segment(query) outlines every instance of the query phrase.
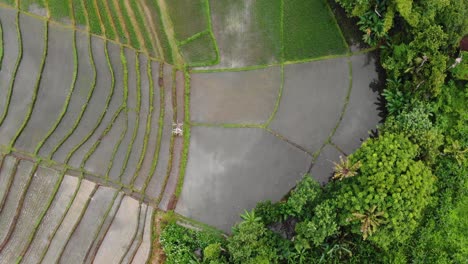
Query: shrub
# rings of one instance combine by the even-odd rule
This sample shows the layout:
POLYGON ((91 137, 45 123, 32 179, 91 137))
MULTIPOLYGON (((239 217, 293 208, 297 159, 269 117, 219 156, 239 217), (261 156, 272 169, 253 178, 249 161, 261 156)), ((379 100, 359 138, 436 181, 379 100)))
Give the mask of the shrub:
POLYGON ((233 263, 252 264, 262 264, 277 263, 278 259, 275 248, 273 244, 273 234, 266 228, 262 222, 256 220, 254 221, 245 221, 241 223, 233 229, 233 235, 229 237, 227 246, 231 256, 231 260, 233 263))
POLYGON ((388 117, 385 123, 380 128, 381 133, 402 133, 413 143, 419 146, 421 151, 421 157, 430 164, 434 163, 436 158, 439 153, 439 148, 443 143, 443 137, 441 131, 435 126, 431 120, 433 116, 430 109, 427 104, 419 103, 415 103, 415 105, 404 109, 398 115, 388 117))
MULTIPOLYGON (((170 264, 173 263, 190 263, 194 261, 200 262, 202 259, 194 253, 196 251, 201 251, 214 244, 219 244, 220 249, 224 243, 224 240, 216 233, 209 231, 195 231, 181 226, 174 223, 171 223, 165 227, 160 236, 160 241, 166 256, 166 263, 170 264)), ((207 252, 211 252, 209 248, 207 252)))
POLYGON ((324 242, 326 238, 333 235, 337 233, 338 229, 338 226, 336 222, 336 206, 332 200, 326 200, 315 207, 314 214, 312 218, 305 221, 297 224, 295 229, 297 234, 296 238, 299 240, 303 240, 306 243, 311 246, 320 246, 324 242))
POLYGON ((362 234, 362 220, 357 218, 355 214, 366 215, 370 217, 380 218, 378 229, 369 239, 381 247, 386 248, 394 242, 403 242, 408 239, 418 225, 423 210, 429 203, 434 189, 433 184, 435 179, 430 170, 420 161, 415 161, 419 148, 402 135, 387 133, 378 138, 366 140, 357 151, 349 157, 355 162, 359 160, 363 163, 358 176, 338 182, 338 188, 335 195, 338 207, 341 211, 340 220, 341 225, 351 225, 351 233, 362 234))

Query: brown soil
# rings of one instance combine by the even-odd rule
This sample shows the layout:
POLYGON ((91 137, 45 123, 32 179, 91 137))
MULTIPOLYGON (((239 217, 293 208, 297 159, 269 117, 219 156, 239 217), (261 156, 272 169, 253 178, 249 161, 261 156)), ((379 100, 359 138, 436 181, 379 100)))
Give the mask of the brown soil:
POLYGON ((161 264, 165 262, 165 258, 166 258, 161 245, 159 242, 159 237, 162 230, 161 225, 163 220, 162 219, 162 213, 160 212, 156 212, 154 226, 154 231, 153 231, 156 235, 154 241, 153 239, 152 252, 152 258, 150 261, 151 264, 161 264))
POLYGON ((463 38, 462 39, 460 43, 460 46, 461 50, 466 51, 468 51, 468 35, 463 38))

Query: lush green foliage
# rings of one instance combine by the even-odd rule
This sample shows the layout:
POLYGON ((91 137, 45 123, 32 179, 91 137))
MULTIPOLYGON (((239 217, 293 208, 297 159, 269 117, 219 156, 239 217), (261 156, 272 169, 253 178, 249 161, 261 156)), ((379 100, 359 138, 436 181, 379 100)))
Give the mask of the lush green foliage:
POLYGON ((284 52, 285 60, 290 61, 295 61, 329 55, 343 54, 347 52, 347 48, 341 33, 325 0, 311 0, 307 1, 301 0, 289 0, 284 2, 284 52))
POLYGON ((439 128, 434 125, 431 119, 433 115, 432 111, 428 105, 416 101, 413 106, 407 105, 402 111, 402 112, 396 115, 390 115, 385 122, 380 128, 381 132, 400 133, 404 134, 413 143, 420 147, 420 151, 419 156, 428 163, 431 165, 439 154, 439 149, 443 142, 443 136, 439 128))
POLYGON ((452 70, 451 71, 456 79, 463 80, 468 80, 468 51, 462 51, 458 59, 462 61, 461 62, 455 61, 451 66, 452 70))
POLYGON ((225 240, 217 234, 209 231, 195 231, 181 226, 174 223, 167 225, 160 236, 160 241, 167 258, 165 262, 169 264, 174 263, 185 263, 198 262, 215 264, 216 263, 222 263, 223 258, 221 255, 221 248, 224 247, 225 240), (196 251, 201 255, 197 257, 196 251), (203 252, 203 256, 201 256, 202 252, 203 252))
POLYGON ((351 156, 351 160, 363 162, 359 175, 348 180, 339 183, 336 198, 340 212, 340 220, 342 225, 351 225, 351 231, 357 234, 364 232, 360 221, 356 221, 355 213, 362 214, 384 212, 381 216, 382 221, 378 231, 369 239, 382 247, 386 247, 395 242, 404 242, 412 233, 417 226, 423 210, 430 203, 430 196, 434 189, 433 185, 435 178, 428 167, 420 161, 414 161, 418 153, 418 147, 401 135, 387 133, 376 139, 371 139, 363 143, 361 147, 351 156))

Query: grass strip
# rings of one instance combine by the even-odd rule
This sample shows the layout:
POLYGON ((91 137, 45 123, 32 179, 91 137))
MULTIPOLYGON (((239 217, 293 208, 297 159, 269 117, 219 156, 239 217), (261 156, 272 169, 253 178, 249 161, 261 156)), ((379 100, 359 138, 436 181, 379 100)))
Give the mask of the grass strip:
MULTIPOLYGON (((99 138, 92 146, 85 155, 81 163, 80 167, 84 168, 83 167, 86 162, 89 158, 94 152, 104 136, 109 132, 113 124, 121 111, 122 106, 120 106, 113 115, 113 116, 110 122, 99 138)), ((104 50, 106 58, 107 64, 109 68, 111 75, 111 93, 110 97, 111 98, 112 98, 113 93, 115 89, 115 73, 111 62, 109 57, 108 50, 108 43, 106 40, 105 46, 105 50, 104 50)), ((90 136, 94 133, 97 128, 97 125, 94 130, 91 132, 90 136)), ((102 119, 97 122, 100 124, 102 120, 102 119)), ((107 111, 108 104, 104 113, 107 111)), ((111 99, 110 99, 109 100, 109 104, 110 102, 111 99)), ((104 114, 103 116, 102 114, 102 118, 104 117, 104 114)))
POLYGON ((123 140, 128 129, 128 115, 127 111, 128 111, 127 107, 128 91, 128 66, 123 47, 121 47, 120 57, 123 69, 123 74, 124 94, 123 103, 122 107, 125 112, 125 121, 126 125, 124 131, 122 132, 117 144, 115 145, 105 177, 107 182, 108 180, 109 182, 109 174, 114 163, 115 156, 123 140))
POLYGON ((112 21, 115 26, 115 30, 117 35, 120 42, 121 43, 128 44, 129 36, 129 34, 126 29, 122 15, 120 12, 120 9, 117 8, 115 0, 104 0, 112 21))
MULTIPOLYGON (((159 162, 159 157, 160 153, 162 136, 163 132, 164 125, 165 109, 165 94, 163 82, 159 82, 160 98, 160 108, 158 124, 158 130, 156 148, 154 149, 153 160, 150 172, 143 185, 142 189, 142 193, 145 195, 148 186, 156 170, 157 166, 159 162)), ((163 71, 164 67, 161 63, 159 70, 159 76, 163 76, 163 71)), ((162 77, 159 78, 162 79, 162 77)))
POLYGON ((139 117, 141 109, 141 80, 140 69, 139 54, 136 54, 135 58, 135 62, 137 82, 136 88, 137 90, 137 102, 136 117, 137 115, 136 122, 135 127, 134 127, 131 141, 128 147, 123 166, 122 166, 120 175, 119 176, 119 180, 122 181, 122 177, 127 167, 131 152, 133 148, 134 142, 138 133, 139 123, 139 117))
POLYGON ((280 87, 277 99, 272 113, 267 121, 263 126, 264 128, 268 128, 276 115, 277 111, 278 111, 281 100, 283 93, 285 81, 284 65, 281 65, 281 80, 280 87))
POLYGON ((63 18, 70 17, 71 11, 69 3, 69 1, 63 0, 47 0, 48 2, 48 6, 49 14, 51 18, 57 21, 59 21, 63 18))
POLYGON ((27 240, 27 245, 21 252, 20 256, 16 259, 16 264, 19 264, 26 253, 37 232, 40 225, 42 221, 50 207, 52 203, 55 198, 65 176, 65 171, 63 171, 52 192, 52 194, 49 199, 46 207, 41 213, 38 219, 34 225, 34 228, 32 233, 27 240))
POLYGON ((92 35, 88 34, 88 51, 90 60, 93 70, 94 73, 91 85, 91 88, 87 95, 86 102, 82 107, 80 112, 72 127, 71 127, 67 133, 53 149, 50 154, 48 158, 50 159, 56 152, 73 133, 75 131, 79 124, 82 118, 92 96, 94 92, 96 84, 97 76, 96 68, 91 48, 91 36, 92 35))
POLYGON ((152 121, 153 109, 154 109, 153 104, 154 89, 153 88, 154 83, 152 77, 152 70, 151 61, 147 60, 146 70, 148 79, 149 81, 149 113, 147 117, 146 128, 144 138, 143 148, 141 152, 140 156, 134 175, 133 175, 131 180, 130 185, 133 188, 134 183, 139 173, 146 153, 148 141, 152 126, 151 121, 152 121))
POLYGON ((211 17, 211 9, 209 1, 205 1, 205 10, 208 23, 208 29, 210 33, 210 38, 211 36, 212 43, 215 49, 216 57, 215 61, 212 62, 212 65, 218 64, 219 63, 221 58, 218 44, 215 36, 213 30, 212 22, 211 17))
MULTIPOLYGON (((160 37, 160 41, 162 50, 161 54, 163 58, 163 60, 170 64, 175 64, 174 61, 175 61, 172 48, 166 31, 164 27, 161 11, 161 10, 157 2, 158 1, 153 1, 151 2, 155 9, 157 14, 157 20, 155 24, 157 24, 159 30, 157 35, 160 37)), ((147 4, 149 0, 145 0, 147 4)))
POLYGON ((203 35, 209 34, 210 32, 209 30, 205 30, 200 32, 199 32, 181 41, 178 41, 177 44, 179 47, 191 42, 203 35))
POLYGON ((26 116, 23 121, 19 129, 16 133, 14 137, 12 139, 9 144, 10 147, 13 147, 16 141, 25 128, 31 117, 32 112, 34 108, 36 101, 42 76, 48 51, 48 21, 44 21, 44 48, 42 56, 42 59, 39 72, 38 75, 34 89, 33 94, 31 101, 29 105, 29 109, 26 116))
POLYGON ((72 5, 74 17, 74 21, 75 25, 89 26, 88 25, 88 20, 87 16, 86 11, 83 0, 70 0, 72 1, 72 5))
MULTIPOLYGON (((190 142, 190 136, 191 128, 189 124, 184 127, 184 140, 183 145, 182 158, 180 163, 180 167, 178 180, 174 196, 177 198, 180 196, 183 186, 187 165, 189 152, 190 142)), ((185 120, 190 120, 190 84, 191 82, 190 75, 187 69, 184 72, 185 81, 184 88, 184 117, 185 120)))
POLYGON ((339 119, 336 124, 326 141, 325 144, 329 143, 331 142, 331 138, 333 137, 342 121, 346 112, 347 107, 349 103, 350 96, 352 91, 353 76, 352 63, 350 59, 351 58, 348 58, 349 76, 349 85, 348 90, 346 95, 344 104, 342 109, 340 115, 339 119))
POLYGON ((108 12, 107 1, 105 0, 94 0, 94 3, 96 7, 98 14, 102 23, 102 26, 104 30, 106 38, 114 40, 116 39, 116 33, 115 26, 108 12))
POLYGON ((16 24, 18 43, 18 55, 17 59, 15 63, 15 67, 11 78, 10 81, 8 91, 6 96, 7 98, 5 103, 5 107, 3 113, 0 117, 0 125, 1 127, 8 113, 9 107, 11 100, 12 93, 18 70, 20 64, 22 60, 23 54, 23 48, 22 37, 20 29, 20 22, 19 18, 21 12, 17 11, 16 18, 16 24))
POLYGON ((111 87, 111 91, 106 99, 105 106, 104 110, 103 110, 98 119, 92 130, 85 136, 86 137, 68 153, 65 160, 65 163, 68 163, 69 160, 72 156, 82 145, 88 141, 90 137, 94 134, 97 129, 102 121, 106 113, 115 90, 115 79, 114 74, 108 54, 107 44, 107 40, 104 44, 105 47, 104 50, 106 56, 106 60, 112 77, 111 87))
POLYGON ((4 248, 7 244, 10 239, 11 235, 12 235, 17 223, 17 221, 23 208, 22 209, 26 196, 28 190, 29 190, 33 177, 33 176, 36 172, 38 167, 38 163, 34 163, 27 182, 24 188, 22 191, 18 205, 16 209, 14 217, 11 224, 8 228, 7 234, 3 240, 0 244, 0 253, 4 248))
POLYGON ((141 49, 141 45, 136 34, 136 32, 131 20, 130 16, 129 16, 127 8, 125 8, 125 1, 127 0, 117 0, 119 4, 119 8, 122 12, 122 17, 127 29, 127 31, 129 34, 129 44, 136 49, 141 49))
POLYGON ((33 154, 36 155, 40 152, 39 151, 43 145, 49 138, 53 133, 59 125, 64 117, 68 109, 69 104, 73 93, 74 91, 78 73, 78 57, 76 43, 76 31, 74 31, 73 36, 73 46, 74 66, 75 70, 74 70, 72 82, 70 86, 70 91, 67 96, 65 102, 65 103, 60 114, 58 118, 54 124, 43 139, 37 145, 33 154))

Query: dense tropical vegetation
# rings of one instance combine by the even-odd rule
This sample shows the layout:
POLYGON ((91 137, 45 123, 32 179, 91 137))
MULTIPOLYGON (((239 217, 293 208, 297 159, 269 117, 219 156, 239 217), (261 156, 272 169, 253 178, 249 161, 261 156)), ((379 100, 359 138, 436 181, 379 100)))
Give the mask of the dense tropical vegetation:
POLYGON ((243 221, 233 228, 233 234, 226 239, 203 238, 203 233, 169 224, 161 235, 161 242, 167 256, 167 263, 295 263, 467 263, 468 254, 468 53, 459 50, 459 44, 463 36, 468 34, 468 1, 462 0, 337 0, 349 16, 356 17, 365 42, 380 49, 382 67, 386 71, 387 80, 382 94, 386 101, 387 115, 385 122, 378 128, 378 134, 364 142, 358 150, 335 165, 335 173, 330 183, 322 187, 307 174, 283 200, 277 203, 262 202, 253 210, 242 215, 243 221))

